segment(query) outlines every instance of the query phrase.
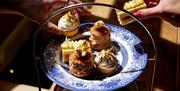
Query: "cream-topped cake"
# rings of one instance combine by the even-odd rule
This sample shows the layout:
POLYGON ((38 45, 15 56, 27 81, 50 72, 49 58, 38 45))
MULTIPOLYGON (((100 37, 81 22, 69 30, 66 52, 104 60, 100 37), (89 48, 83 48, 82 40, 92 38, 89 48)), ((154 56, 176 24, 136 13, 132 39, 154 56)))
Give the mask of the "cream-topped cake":
POLYGON ((78 31, 80 23, 78 19, 76 19, 78 18, 74 16, 76 15, 73 15, 69 10, 69 12, 62 16, 58 22, 58 27, 61 28, 62 32, 63 30, 63 35, 67 36, 71 36, 75 35, 78 31))
MULTIPOLYGON (((127 2, 123 5, 125 6, 122 8, 132 13, 135 13, 137 10, 142 9, 147 7, 144 1, 145 0, 132 0, 127 2)), ((135 20, 126 14, 126 13, 119 10, 116 10, 117 15, 119 23, 122 25, 125 25, 130 23, 134 21, 135 20)))
POLYGON ((101 72, 105 74, 109 74, 109 75, 114 73, 117 69, 118 64, 117 63, 117 59, 115 55, 110 51, 112 50, 102 50, 101 52, 97 52, 96 56, 94 61, 95 61, 96 68, 101 72))

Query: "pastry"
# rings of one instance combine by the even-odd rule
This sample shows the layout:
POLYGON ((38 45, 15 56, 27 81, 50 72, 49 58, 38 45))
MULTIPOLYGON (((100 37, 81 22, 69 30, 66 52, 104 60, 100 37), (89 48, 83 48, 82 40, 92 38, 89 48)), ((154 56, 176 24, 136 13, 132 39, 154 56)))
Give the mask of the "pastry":
MULTIPOLYGON (((142 9, 147 7, 144 1, 145 0, 131 0, 133 1, 126 2, 124 5, 123 9, 124 9, 132 13, 136 12, 137 10, 142 9)), ((116 15, 117 13, 118 20, 121 25, 125 25, 130 23, 134 21, 135 20, 126 14, 126 13, 119 10, 116 10, 116 15)))
POLYGON ((111 75, 112 74, 116 71, 118 66, 117 63, 117 59, 115 55, 110 51, 112 50, 102 50, 101 52, 97 52, 96 55, 94 62, 95 61, 96 68, 101 72, 105 74, 111 75))
POLYGON ((80 23, 78 19, 73 15, 72 16, 71 12, 66 13, 64 16, 62 16, 58 22, 58 27, 63 31, 63 35, 68 36, 72 36, 76 34, 77 32, 78 34, 78 31, 80 23))
POLYGON ((85 40, 82 40, 74 41, 67 40, 65 41, 61 44, 62 56, 63 63, 64 62, 69 62, 69 55, 75 51, 75 49, 78 49, 78 47, 83 47, 80 49, 83 49, 87 51, 91 52, 91 50, 89 42, 85 40))
POLYGON ((96 50, 100 50, 109 48, 111 44, 110 33, 110 32, 109 28, 105 25, 103 21, 98 21, 90 28, 91 34, 91 36, 89 38, 92 48, 96 50))
POLYGON ((89 42, 85 40, 78 40, 80 41, 76 41, 78 42, 74 44, 79 44, 74 47, 75 49, 75 50, 71 55, 70 53, 69 60, 69 70, 71 74, 77 77, 84 77, 89 75, 93 69, 94 68, 93 64, 94 66, 94 63, 91 51, 89 42))

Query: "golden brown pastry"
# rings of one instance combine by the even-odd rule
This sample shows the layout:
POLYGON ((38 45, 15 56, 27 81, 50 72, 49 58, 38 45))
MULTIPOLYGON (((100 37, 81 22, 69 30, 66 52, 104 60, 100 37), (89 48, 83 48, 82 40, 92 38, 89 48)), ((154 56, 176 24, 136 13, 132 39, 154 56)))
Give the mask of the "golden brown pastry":
POLYGON ((69 60, 69 70, 71 74, 77 77, 84 77, 89 75, 93 69, 94 68, 93 64, 94 66, 94 63, 91 51, 89 42, 85 40, 80 40, 76 43, 79 44, 74 47, 75 49, 75 53, 74 51, 71 55, 70 53, 69 60))
POLYGON ((91 34, 90 38, 89 38, 92 48, 96 50, 100 50, 109 48, 111 44, 110 33, 109 28, 105 25, 103 21, 98 21, 93 25, 94 26, 90 28, 91 34))
MULTIPOLYGON (((144 1, 145 0, 131 0, 133 1, 126 2, 124 5, 123 9, 124 9, 132 13, 136 12, 137 10, 142 9, 147 7, 144 1)), ((130 23, 134 21, 134 19, 129 16, 125 13, 121 11, 117 10, 116 11, 119 23, 122 25, 125 25, 130 23)))

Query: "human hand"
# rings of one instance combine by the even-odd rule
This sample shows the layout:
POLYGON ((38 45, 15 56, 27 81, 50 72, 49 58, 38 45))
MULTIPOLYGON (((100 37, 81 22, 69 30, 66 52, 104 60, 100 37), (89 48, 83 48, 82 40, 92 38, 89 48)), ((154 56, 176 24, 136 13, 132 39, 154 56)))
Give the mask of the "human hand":
MULTIPOLYGON (((36 0, 38 1, 31 0, 27 0, 21 5, 20 6, 21 11, 20 11, 23 15, 24 16, 37 23, 40 24, 53 12, 59 9, 60 8, 64 7, 64 5, 70 5, 80 3, 82 2, 78 0, 69 0, 67 4, 66 0, 36 0)), ((57 35, 61 35, 61 29, 57 27, 58 26, 49 21, 46 25, 45 27, 45 31, 46 29, 47 31, 57 35)), ((73 10, 73 14, 75 14, 75 16, 79 17, 79 14, 84 14, 82 15, 89 14, 89 11, 85 8, 87 7, 82 7, 84 8, 80 8, 73 10)))
POLYGON ((158 4, 157 0, 145 0, 146 3, 149 8, 138 10, 138 11, 134 13, 134 15, 140 18, 141 18, 145 19, 143 18, 154 17, 158 17, 167 21, 172 24, 176 26, 180 26, 180 9, 179 11, 180 7, 180 0, 160 0, 158 4))

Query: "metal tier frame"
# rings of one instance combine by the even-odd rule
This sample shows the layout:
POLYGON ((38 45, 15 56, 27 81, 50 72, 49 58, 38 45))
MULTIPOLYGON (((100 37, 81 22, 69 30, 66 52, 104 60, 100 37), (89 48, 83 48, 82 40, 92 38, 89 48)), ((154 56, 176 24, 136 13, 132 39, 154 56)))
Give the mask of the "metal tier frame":
POLYGON ((153 48, 153 56, 152 58, 148 58, 148 61, 154 61, 153 72, 151 82, 150 91, 154 90, 153 89, 154 77, 156 68, 157 56, 157 49, 156 44, 152 35, 149 31, 147 27, 145 25, 139 18, 135 16, 131 13, 125 10, 112 5, 99 3, 78 3, 80 4, 75 4, 67 6, 65 4, 65 7, 61 8, 54 12, 43 21, 42 24, 41 23, 35 32, 34 31, 33 40, 33 56, 35 68, 38 81, 38 85, 39 91, 41 91, 41 84, 38 68, 37 62, 38 60, 36 58, 36 52, 35 50, 37 38, 38 35, 43 28, 43 27, 49 20, 57 15, 66 11, 70 9, 78 8, 84 6, 103 6, 108 7, 119 10, 126 13, 128 15, 135 19, 144 29, 145 31, 149 36, 151 40, 153 48))

